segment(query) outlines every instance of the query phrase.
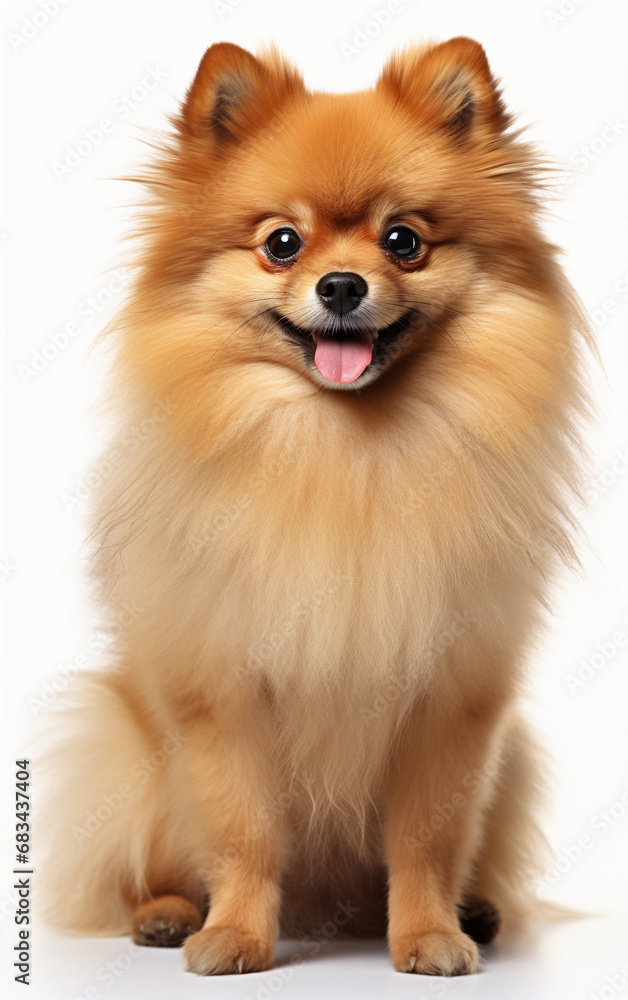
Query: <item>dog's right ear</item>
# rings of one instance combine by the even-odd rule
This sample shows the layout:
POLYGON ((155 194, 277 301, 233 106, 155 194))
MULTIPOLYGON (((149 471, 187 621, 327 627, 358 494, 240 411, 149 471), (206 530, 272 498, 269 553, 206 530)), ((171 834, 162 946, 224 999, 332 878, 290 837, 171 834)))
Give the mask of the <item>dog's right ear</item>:
POLYGON ((504 132, 512 121, 505 109, 497 82, 491 72, 485 51, 479 42, 467 37, 454 37, 440 44, 408 49, 391 57, 385 66, 377 85, 391 92, 410 109, 453 138, 463 141, 484 136, 496 136, 504 132))
POLYGON ((293 97, 305 93, 302 78, 273 48, 258 58, 235 44, 223 42, 207 48, 181 110, 179 126, 184 135, 208 139, 218 149, 234 142, 239 142, 266 125, 279 109, 293 97))

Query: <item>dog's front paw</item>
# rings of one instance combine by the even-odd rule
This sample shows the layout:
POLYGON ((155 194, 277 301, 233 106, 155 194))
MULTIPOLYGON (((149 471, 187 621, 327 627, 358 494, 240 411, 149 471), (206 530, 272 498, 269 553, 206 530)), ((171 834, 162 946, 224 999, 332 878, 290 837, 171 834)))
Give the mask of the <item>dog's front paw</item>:
POLYGON ((273 945, 263 941, 258 936, 227 927, 208 927, 194 934, 187 939, 183 948, 183 954, 187 971, 202 975, 234 974, 261 971, 269 967, 273 956, 273 945))
POLYGON ((479 954, 476 945, 467 935, 457 931, 445 932, 438 931, 419 934, 403 934, 390 942, 391 957, 395 969, 400 972, 446 976, 458 976, 477 972, 479 964, 479 954))

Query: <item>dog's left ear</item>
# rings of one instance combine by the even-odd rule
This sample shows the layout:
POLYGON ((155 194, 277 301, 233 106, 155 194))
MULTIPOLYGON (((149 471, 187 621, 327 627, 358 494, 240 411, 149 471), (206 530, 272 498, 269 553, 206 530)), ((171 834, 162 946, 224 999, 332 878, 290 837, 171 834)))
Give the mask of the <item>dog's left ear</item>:
POLYGON ((483 46, 471 38, 459 36, 427 49, 411 50, 394 55, 387 63, 378 81, 378 87, 392 91, 399 100, 418 111, 423 119, 429 120, 456 138, 465 138, 474 135, 503 132, 512 122, 504 107, 496 81, 492 74, 483 46))
POLYGON ((217 43, 206 50, 182 107, 178 123, 182 134, 206 140, 217 151, 241 141, 269 123, 274 114, 293 97, 305 93, 301 76, 273 49, 266 51, 259 58, 233 43, 217 43))

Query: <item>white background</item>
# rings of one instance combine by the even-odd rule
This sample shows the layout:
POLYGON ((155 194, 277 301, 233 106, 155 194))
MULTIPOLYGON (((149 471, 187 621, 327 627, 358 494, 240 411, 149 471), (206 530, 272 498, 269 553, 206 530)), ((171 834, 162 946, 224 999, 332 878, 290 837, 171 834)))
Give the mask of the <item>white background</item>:
MULTIPOLYGON (((209 43, 227 39, 252 48, 273 39, 302 68, 307 83, 317 89, 344 90, 370 86, 389 50, 412 41, 468 34, 483 42, 494 70, 504 81, 506 100, 561 170, 547 231, 564 249, 566 270, 595 321, 605 374, 591 365, 600 423, 591 430, 590 508, 579 513, 586 536, 583 577, 565 576, 545 641, 535 657, 530 709, 556 761, 555 791, 546 826, 558 858, 543 894, 607 916, 528 933, 491 949, 484 972, 463 982, 399 976, 390 970, 383 945, 328 943, 316 960, 305 960, 291 978, 286 964, 265 975, 208 982, 181 974, 179 952, 128 954, 128 940, 89 942, 58 939, 35 927, 32 995, 39 997, 120 997, 186 994, 238 997, 362 996, 522 996, 628 998, 628 725, 628 586, 625 503, 628 492, 628 455, 625 328, 628 293, 625 187, 628 125, 626 102, 626 4, 618 0, 534 2, 404 2, 384 28, 373 27, 372 12, 385 9, 386 2, 128 2, 68 1, 54 13, 55 0, 48 0, 49 16, 38 2, 2 4, 6 179, 1 248, 8 300, 6 370, 9 506, 0 577, 9 620, 2 766, 3 802, 11 804, 13 763, 25 751, 28 728, 44 713, 80 655, 91 661, 98 623, 87 603, 82 571, 83 505, 66 505, 97 455, 103 431, 91 411, 103 380, 98 362, 85 356, 96 334, 120 301, 120 239, 133 223, 130 205, 140 197, 139 187, 118 179, 133 172, 148 154, 146 130, 165 128, 209 43), (42 365, 40 355, 69 324, 75 323, 74 336, 42 365), (65 171, 59 166, 86 136, 93 142, 80 145, 78 164, 65 171), (109 133, 98 132, 102 118, 112 122, 109 133), (589 678, 573 690, 577 673, 589 678), (113 961, 111 979, 102 969, 113 961), (99 308, 90 316, 93 295, 99 308)), ((13 919, 11 823, 3 824, 0 878, 0 982, 12 986, 13 919)), ((279 955, 291 955, 297 946, 282 944, 279 955)))

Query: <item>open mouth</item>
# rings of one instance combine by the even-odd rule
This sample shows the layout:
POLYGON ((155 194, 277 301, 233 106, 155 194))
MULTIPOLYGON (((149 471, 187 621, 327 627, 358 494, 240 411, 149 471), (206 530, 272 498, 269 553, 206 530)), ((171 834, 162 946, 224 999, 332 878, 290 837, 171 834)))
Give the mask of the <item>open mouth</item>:
POLYGON ((380 329, 365 328, 330 331, 309 330, 300 327, 278 313, 273 317, 290 338, 306 348, 308 359, 313 361, 320 374, 328 381, 334 383, 354 383, 368 368, 381 363, 386 359, 391 347, 410 326, 415 316, 415 310, 409 310, 394 322, 380 329))

